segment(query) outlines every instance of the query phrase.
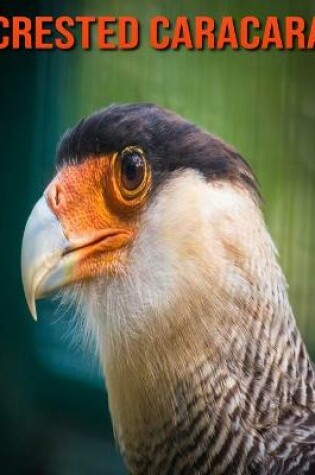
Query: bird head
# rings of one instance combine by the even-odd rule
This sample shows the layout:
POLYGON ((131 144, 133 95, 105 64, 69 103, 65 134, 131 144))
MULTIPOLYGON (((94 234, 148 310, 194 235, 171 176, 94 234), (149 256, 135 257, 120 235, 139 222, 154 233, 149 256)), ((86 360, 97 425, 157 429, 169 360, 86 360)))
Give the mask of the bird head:
POLYGON ((160 324, 169 325, 174 311, 169 311, 186 303, 186 309, 204 305, 203 295, 213 296, 213 307, 219 307, 225 293, 232 300, 250 299, 249 287, 260 274, 254 275, 261 254, 273 254, 259 209, 259 194, 254 176, 249 166, 233 148, 176 114, 151 104, 126 105, 113 105, 97 112, 82 120, 62 137, 57 152, 57 173, 32 211, 26 226, 22 248, 22 275, 26 297, 31 313, 36 317, 36 299, 48 296, 59 291, 72 296, 75 305, 84 307, 86 313, 103 322, 133 330, 152 326, 151 313, 160 324))

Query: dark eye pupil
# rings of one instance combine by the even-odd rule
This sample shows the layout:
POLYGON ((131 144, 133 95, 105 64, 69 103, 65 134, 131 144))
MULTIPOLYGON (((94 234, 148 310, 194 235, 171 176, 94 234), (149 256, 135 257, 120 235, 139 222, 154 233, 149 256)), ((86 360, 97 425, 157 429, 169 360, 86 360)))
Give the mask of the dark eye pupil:
POLYGON ((139 153, 132 151, 134 152, 127 152, 122 156, 121 165, 121 177, 124 187, 128 190, 134 190, 138 188, 142 182, 144 178, 145 172, 145 168, 144 159, 139 153))

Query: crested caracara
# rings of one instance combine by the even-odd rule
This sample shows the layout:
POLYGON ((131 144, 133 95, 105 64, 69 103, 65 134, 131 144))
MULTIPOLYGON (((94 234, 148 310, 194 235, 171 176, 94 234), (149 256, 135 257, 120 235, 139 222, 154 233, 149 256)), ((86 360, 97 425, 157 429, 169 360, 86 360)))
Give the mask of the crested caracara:
POLYGON ((265 225, 260 208, 260 194, 251 168, 235 150, 219 139, 173 113, 151 104, 112 105, 82 120, 62 137, 57 153, 57 173, 34 208, 26 226, 22 248, 22 275, 27 301, 34 318, 36 314, 35 300, 57 292, 75 306, 78 316, 94 334, 106 380, 115 435, 130 474, 167 474, 298 474, 315 473, 315 387, 314 370, 296 324, 288 299, 286 282, 277 260, 275 248, 265 225))

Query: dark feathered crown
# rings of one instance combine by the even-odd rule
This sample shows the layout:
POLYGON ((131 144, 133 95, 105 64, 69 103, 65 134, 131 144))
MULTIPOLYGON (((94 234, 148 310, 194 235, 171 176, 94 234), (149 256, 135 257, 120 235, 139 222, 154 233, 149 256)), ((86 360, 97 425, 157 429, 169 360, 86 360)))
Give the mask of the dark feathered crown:
POLYGON ((123 150, 127 146, 134 145, 142 148, 151 164, 153 175, 153 187, 159 184, 169 177, 169 173, 179 169, 190 168, 200 171, 208 180, 219 179, 227 179, 238 183, 254 192, 255 196, 259 197, 257 182, 251 168, 238 152, 218 138, 172 112, 153 104, 146 103, 113 105, 94 113, 81 121, 74 127, 66 131, 59 144, 57 152, 57 166, 72 161, 81 162, 89 157, 104 155, 123 150))

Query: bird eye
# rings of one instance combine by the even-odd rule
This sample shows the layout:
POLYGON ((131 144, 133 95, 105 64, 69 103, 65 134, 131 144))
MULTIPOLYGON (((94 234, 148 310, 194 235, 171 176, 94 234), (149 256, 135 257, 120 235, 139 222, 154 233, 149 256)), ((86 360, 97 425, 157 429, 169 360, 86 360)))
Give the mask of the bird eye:
POLYGON ((124 187, 128 190, 133 191, 137 189, 141 184, 144 178, 145 174, 145 164, 143 156, 135 150, 130 150, 122 154, 121 159, 121 180, 124 187))
POLYGON ((137 190, 141 186, 145 179, 146 173, 146 162, 142 152, 135 148, 128 148, 123 151, 120 156, 120 166, 121 168, 120 173, 121 183, 125 189, 132 192, 137 190))
POLYGON ((119 153, 113 155, 113 175, 112 186, 116 202, 125 207, 130 207, 132 208, 141 206, 144 203, 150 189, 151 179, 151 170, 150 165, 146 158, 145 154, 142 149, 136 146, 128 146, 119 153))

